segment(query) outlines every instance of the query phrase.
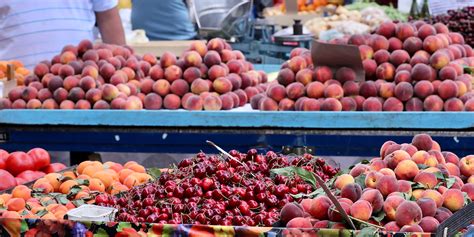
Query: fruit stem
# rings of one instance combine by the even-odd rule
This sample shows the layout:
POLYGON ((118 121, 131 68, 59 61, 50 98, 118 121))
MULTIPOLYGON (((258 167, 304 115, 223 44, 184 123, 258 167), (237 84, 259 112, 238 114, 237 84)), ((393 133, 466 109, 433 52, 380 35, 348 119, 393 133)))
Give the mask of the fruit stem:
MULTIPOLYGON (((231 159, 237 162, 247 169, 248 171, 250 170, 248 166, 244 163, 240 161, 234 157, 232 156, 224 150, 211 141, 207 140, 206 139, 206 143, 207 143, 214 147, 222 153, 231 159)), ((255 178, 256 177, 252 174, 254 173, 248 173, 251 175, 255 178)))

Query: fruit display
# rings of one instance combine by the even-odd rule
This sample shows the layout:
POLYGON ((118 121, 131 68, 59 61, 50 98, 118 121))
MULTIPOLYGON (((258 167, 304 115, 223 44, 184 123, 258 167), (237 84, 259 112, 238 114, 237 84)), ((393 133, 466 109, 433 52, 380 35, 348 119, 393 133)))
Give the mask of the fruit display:
MULTIPOLYGON (((318 13, 322 9, 320 8, 328 5, 328 1, 324 0, 314 0, 308 3, 308 1, 303 1, 299 0, 297 4, 298 12, 298 14, 311 14, 318 13)), ((271 7, 268 7, 263 10, 262 13, 264 17, 283 15, 286 13, 286 7, 284 3, 278 3, 271 7)))
POLYGON ((334 111, 467 111, 474 111, 474 102, 472 89, 473 77, 463 72, 465 66, 474 66, 474 54, 471 46, 464 43, 464 39, 461 34, 449 31, 443 23, 432 25, 419 21, 414 23, 398 23, 386 22, 380 25, 374 34, 356 34, 346 38, 332 40, 328 43, 355 45, 359 47, 360 55, 365 73, 365 81, 356 81, 356 72, 350 67, 340 67, 333 69, 327 66, 314 67, 311 61, 311 53, 307 49, 297 48, 292 51, 289 60, 283 64, 277 78, 276 83, 268 83, 266 92, 252 98, 251 102, 252 108, 263 110, 334 111))
POLYGON ((15 73, 14 74, 16 80, 18 85, 23 85, 24 83, 24 78, 30 74, 30 71, 26 68, 24 66, 22 62, 18 60, 2 61, 0 59, 0 79, 5 78, 7 75, 7 65, 10 64, 12 65, 15 73))
POLYGON ((25 77, 25 86, 15 88, 8 93, 8 99, 4 98, 0 99, 0 109, 115 109, 136 110, 145 109, 154 110, 163 108, 173 110, 183 108, 189 110, 226 110, 245 105, 248 99, 248 95, 244 89, 253 88, 259 84, 266 81, 266 76, 263 72, 253 70, 253 65, 245 60, 244 55, 239 51, 233 50, 223 39, 215 38, 206 43, 195 40, 179 59, 169 51, 162 54, 159 61, 153 54, 146 54, 142 56, 135 55, 132 48, 125 46, 117 46, 105 44, 94 44, 87 40, 81 41, 77 46, 69 45, 65 46, 60 54, 56 56, 50 61, 42 61, 34 67, 34 74, 25 77))
MULTIPOLYGON (((439 144, 426 134, 417 134, 410 143, 398 144, 392 141, 385 142, 380 149, 380 157, 372 159, 366 163, 359 163, 351 169, 337 177, 333 183, 329 186, 343 209, 351 218, 353 223, 361 228, 368 227, 394 232, 435 232, 437 227, 441 223, 474 199, 474 156, 470 155, 462 158, 449 151, 441 151, 439 144)), ((332 202, 324 193, 315 197, 303 199, 299 204, 289 203, 282 208, 281 215, 281 220, 289 228, 307 228, 309 232, 311 228, 331 228, 342 229, 349 228, 332 202)), ((284 230, 290 236, 301 236, 301 229, 291 230, 284 230)))
POLYGON ((31 186, 17 185, 8 193, 4 193, 0 195, 0 207, 4 208, 1 218, 18 218, 62 219, 68 210, 78 207, 86 203, 94 203, 96 195, 104 193, 115 195, 121 192, 124 192, 134 187, 148 182, 153 179, 151 175, 147 174, 145 168, 133 161, 128 162, 123 165, 113 162, 109 162, 101 163, 97 161, 84 161, 78 165, 75 169, 62 172, 55 171, 47 174, 41 177, 37 177, 35 181, 31 186))
POLYGON ((461 9, 455 10, 450 10, 445 14, 437 15, 425 20, 429 23, 434 24, 439 22, 445 24, 452 31, 461 33, 465 39, 465 43, 474 46, 474 25, 473 27, 474 21, 473 22, 474 14, 474 6, 469 6, 461 9))
POLYGON ((234 150, 228 153, 234 158, 198 153, 195 157, 181 161, 177 166, 161 174, 160 178, 154 182, 133 188, 129 192, 116 196, 98 195, 95 199, 96 205, 111 206, 118 208, 117 221, 158 223, 165 224, 193 224, 251 226, 270 226, 279 220, 279 211, 285 204, 300 199, 292 195, 312 193, 313 188, 302 179, 298 177, 291 178, 280 175, 271 175, 271 170, 279 167, 297 166, 316 173, 326 180, 330 180, 339 170, 330 166, 322 159, 307 155, 295 157, 287 157, 270 151, 264 155, 258 153, 253 149, 244 154, 234 150))
POLYGON ((47 174, 60 171, 66 168, 65 164, 57 163, 50 163, 50 156, 48 152, 41 148, 34 148, 26 152, 18 151, 10 153, 4 150, 0 149, 0 178, 3 182, 0 182, 0 191, 11 188, 17 185, 33 181, 46 175, 47 174))
POLYGON ((384 12, 391 20, 396 21, 406 21, 407 19, 407 14, 405 14, 401 12, 397 9, 392 6, 380 5, 374 2, 369 2, 355 1, 354 3, 344 6, 349 10, 357 10, 361 11, 368 8, 374 8, 379 9, 384 11, 384 12))

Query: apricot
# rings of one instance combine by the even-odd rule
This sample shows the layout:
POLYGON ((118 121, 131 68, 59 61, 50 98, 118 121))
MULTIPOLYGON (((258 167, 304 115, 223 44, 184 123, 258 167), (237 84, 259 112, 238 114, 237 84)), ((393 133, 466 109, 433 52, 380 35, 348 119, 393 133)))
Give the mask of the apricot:
POLYGON ((17 185, 19 186, 15 186, 12 191, 12 198, 21 198, 25 200, 25 201, 31 198, 31 194, 32 190, 26 186, 24 185, 17 185))
POLYGON ((17 212, 21 211, 25 209, 26 203, 24 199, 22 198, 17 198, 11 197, 6 203, 6 207, 8 211, 17 211, 17 212))

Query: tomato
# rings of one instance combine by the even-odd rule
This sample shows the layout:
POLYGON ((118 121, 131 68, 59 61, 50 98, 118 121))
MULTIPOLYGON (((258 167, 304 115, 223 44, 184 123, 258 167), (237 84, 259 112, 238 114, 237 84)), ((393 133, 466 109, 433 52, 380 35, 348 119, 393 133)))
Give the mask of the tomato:
POLYGON ((0 181, 1 179, 0 186, 0 190, 4 190, 10 188, 11 188, 17 185, 17 183, 13 175, 7 171, 2 169, 0 169, 0 181))
POLYGON ((41 148, 34 148, 27 152, 27 154, 33 159, 34 165, 36 170, 39 170, 49 165, 50 163, 50 157, 49 153, 45 150, 41 148))
POLYGON ((66 167, 64 164, 60 163, 53 163, 48 166, 43 168, 42 171, 48 174, 48 173, 52 173, 61 171, 67 168, 66 167))
POLYGON ((33 181, 40 178, 44 176, 45 174, 44 172, 38 171, 25 170, 16 176, 16 178, 19 178, 27 182, 33 181))
POLYGON ((2 149, 0 149, 0 169, 5 169, 5 164, 7 157, 8 159, 9 154, 8 152, 2 149))
POLYGON ((33 159, 26 153, 24 152, 18 151, 16 152, 12 152, 9 156, 6 161, 6 168, 11 174, 15 176, 22 172, 26 170, 35 170, 33 159))

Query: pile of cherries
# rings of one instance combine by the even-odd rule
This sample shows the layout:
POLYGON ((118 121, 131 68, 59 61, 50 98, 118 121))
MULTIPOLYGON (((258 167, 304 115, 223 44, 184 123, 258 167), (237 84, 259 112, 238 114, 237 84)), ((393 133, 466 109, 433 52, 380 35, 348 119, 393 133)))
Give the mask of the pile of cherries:
POLYGON ((293 166, 297 166, 316 173, 325 180, 332 178, 340 169, 329 166, 323 159, 314 157, 308 154, 302 156, 292 157, 283 156, 271 151, 264 155, 258 154, 256 149, 251 149, 246 154, 233 150, 228 153, 236 159, 231 159, 223 156, 198 153, 194 158, 182 160, 177 166, 165 172, 154 182, 134 188, 118 196, 98 195, 95 200, 97 205, 112 206, 118 209, 116 220, 130 222, 142 222, 168 224, 193 224, 251 226, 271 226, 280 219, 280 209, 288 202, 299 201, 292 196, 299 193, 309 193, 313 191, 313 187, 305 182, 298 176, 293 177, 271 174, 271 169, 293 166))

